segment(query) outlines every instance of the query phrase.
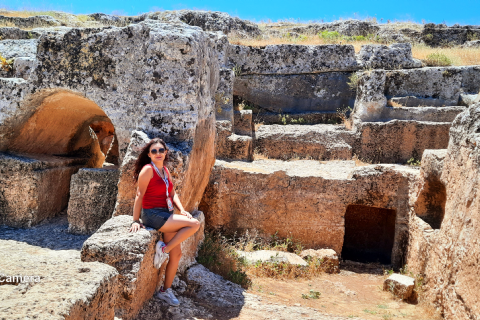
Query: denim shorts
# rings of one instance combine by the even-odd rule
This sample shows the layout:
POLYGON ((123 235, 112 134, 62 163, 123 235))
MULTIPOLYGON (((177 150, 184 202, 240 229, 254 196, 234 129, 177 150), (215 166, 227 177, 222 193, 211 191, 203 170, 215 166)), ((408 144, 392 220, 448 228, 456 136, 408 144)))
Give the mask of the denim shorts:
POLYGON ((168 208, 162 208, 158 208, 146 209, 142 209, 141 218, 144 225, 148 227, 151 227, 157 230, 161 228, 165 224, 168 219, 173 213, 173 211, 169 211, 168 208))

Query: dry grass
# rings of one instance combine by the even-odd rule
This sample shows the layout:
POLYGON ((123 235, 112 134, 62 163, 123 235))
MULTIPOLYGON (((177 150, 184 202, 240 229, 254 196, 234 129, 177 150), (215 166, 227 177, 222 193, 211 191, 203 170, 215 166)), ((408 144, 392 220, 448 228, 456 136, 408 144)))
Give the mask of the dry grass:
POLYGON ((355 161, 355 165, 358 166, 365 166, 373 164, 371 163, 373 162, 365 159, 361 159, 355 154, 351 159, 355 161))
POLYGON ((2 15, 8 17, 15 17, 26 18, 31 16, 46 15, 56 18, 58 15, 56 12, 52 11, 32 11, 30 10, 12 11, 4 9, 0 9, 0 15, 2 15))
POLYGON ((388 100, 387 105, 391 107, 397 108, 404 107, 404 106, 399 103, 396 102, 391 100, 388 100))

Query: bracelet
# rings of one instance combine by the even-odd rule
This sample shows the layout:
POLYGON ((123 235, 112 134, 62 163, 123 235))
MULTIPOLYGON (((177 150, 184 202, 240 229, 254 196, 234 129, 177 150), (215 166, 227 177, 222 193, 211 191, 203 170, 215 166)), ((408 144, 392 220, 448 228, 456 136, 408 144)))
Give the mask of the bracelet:
POLYGON ((141 222, 138 220, 136 220, 132 222, 131 225, 134 225, 132 224, 137 223, 141 225, 141 222))

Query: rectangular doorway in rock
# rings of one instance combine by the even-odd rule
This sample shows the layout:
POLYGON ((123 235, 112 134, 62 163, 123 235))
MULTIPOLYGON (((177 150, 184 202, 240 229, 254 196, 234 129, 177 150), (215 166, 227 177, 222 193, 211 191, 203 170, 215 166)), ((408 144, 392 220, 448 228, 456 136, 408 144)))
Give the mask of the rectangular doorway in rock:
POLYGON ((346 210, 345 219, 345 230, 344 241, 342 251, 342 258, 346 260, 350 260, 367 263, 370 262, 379 262, 383 264, 390 264, 393 245, 394 241, 396 213, 396 210, 359 205, 349 205, 346 210))

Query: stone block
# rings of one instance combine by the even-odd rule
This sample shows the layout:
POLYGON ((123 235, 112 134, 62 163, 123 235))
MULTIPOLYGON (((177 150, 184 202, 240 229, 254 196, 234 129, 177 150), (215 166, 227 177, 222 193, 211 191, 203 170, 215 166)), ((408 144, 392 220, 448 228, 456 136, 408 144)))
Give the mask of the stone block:
POLYGON ((471 41, 467 41, 461 46, 464 48, 480 48, 480 40, 475 40, 471 41))
POLYGON ((359 133, 359 140, 354 147, 353 153, 365 161, 376 163, 405 163, 412 158, 420 160, 425 149, 444 149, 448 146, 450 122, 424 122, 397 120, 393 120, 388 122, 369 122, 363 123, 357 129, 359 133), (380 141, 378 137, 382 137, 380 141))
POLYGON ((113 267, 119 272, 119 286, 120 290, 118 298, 115 302, 115 316, 124 319, 133 319, 146 301, 152 297, 162 276, 162 268, 158 269, 154 268, 153 262, 155 251, 155 245, 161 238, 161 234, 155 230, 151 229, 150 230, 142 229, 135 233, 129 233, 129 229, 133 218, 130 216, 121 215, 110 219, 106 222, 89 238, 84 243, 81 252, 81 257, 82 261, 87 262, 98 261, 113 267))
POLYGON ((326 73, 312 74, 270 75, 259 74, 249 75, 242 75, 235 78, 233 94, 267 111, 279 114, 286 113, 317 112, 336 112, 338 108, 343 108, 349 106, 353 106, 355 99, 355 92, 348 86, 349 78, 352 73, 348 72, 324 72, 326 73))
POLYGON ((253 161, 253 141, 251 137, 247 136, 243 136, 232 134, 227 139, 227 146, 229 149, 229 153, 228 158, 234 160, 240 160, 253 161))
POLYGON ((331 249, 320 249, 316 250, 312 249, 308 249, 303 251, 298 255, 302 258, 306 260, 315 258, 321 260, 321 264, 325 269, 326 273, 339 273, 339 259, 335 251, 331 249))
POLYGON ((118 272, 112 267, 99 262, 82 262, 77 250, 53 250, 13 240, 0 240, 0 250, 2 254, 0 261, 0 278, 1 284, 0 289, 2 300, 0 307, 0 319, 66 319, 71 320, 84 319, 88 320, 103 319, 114 319, 114 305, 119 293, 118 272))
POLYGON ((237 250, 239 257, 245 259, 248 263, 252 264, 256 264, 259 260, 260 262, 275 263, 284 263, 301 266, 307 266, 308 264, 307 262, 297 255, 293 253, 285 252, 270 250, 260 250, 251 252, 247 252, 239 250, 237 250))
POLYGON ((309 126, 299 125, 263 125, 257 128, 255 135, 255 151, 272 159, 280 159, 285 160, 295 158, 317 159, 316 160, 351 159, 353 155, 352 148, 355 142, 355 133, 347 130, 341 126, 336 126, 321 124, 309 126))
POLYGON ((388 291, 395 295, 395 296, 405 300, 407 300, 411 297, 414 292, 415 283, 415 279, 404 275, 398 274, 393 274, 384 281, 383 288, 384 291, 388 291))
POLYGON ((387 100, 384 93, 386 77, 385 71, 381 70, 361 73, 357 86, 355 105, 352 116, 355 127, 357 123, 372 121, 378 121, 381 117, 383 111, 387 104, 387 100))
POLYGON ((68 203, 71 176, 78 171, 80 167, 85 165, 86 159, 57 157, 56 156, 0 154, 0 223, 15 227, 31 227, 45 219, 57 215, 67 207, 68 203))
POLYGON ((390 71, 386 73, 384 88, 384 92, 388 99, 395 97, 413 97, 411 106, 453 106, 458 105, 459 97, 462 85, 463 71, 461 68, 453 67, 431 67, 427 68, 390 71))
POLYGON ((383 45, 363 45, 360 50, 359 54, 357 56, 359 64, 366 69, 400 69, 421 68, 423 63, 419 60, 412 57, 412 49, 410 43, 396 43, 389 46, 383 45))
MULTIPOLYGON (((134 318, 141 309, 145 302, 151 298, 162 280, 164 275, 164 268, 167 262, 159 269, 154 268, 153 263, 156 243, 163 238, 161 233, 151 228, 143 229, 135 233, 129 233, 129 229, 132 221, 132 216, 121 215, 112 218, 103 224, 83 245, 81 253, 81 261, 98 261, 114 267, 119 272, 119 296, 115 303, 115 316, 126 320, 134 318)), ((204 237, 205 218, 202 212, 196 211, 191 214, 201 222, 201 226, 195 234, 181 244, 182 256, 178 267, 181 272, 194 263, 198 248, 204 237)))
POLYGON ((359 69, 355 56, 354 46, 350 45, 285 45, 268 45, 263 48, 250 47, 238 45, 231 45, 228 53, 229 66, 236 68, 241 75, 258 74, 270 75, 277 74, 304 74, 324 72, 344 71, 355 71, 359 69))
POLYGON ((222 120, 226 120, 233 121, 233 85, 235 76, 233 70, 225 68, 221 68, 219 78, 220 76, 219 84, 217 90, 215 94, 215 115, 217 121, 222 120))
POLYGON ((243 110, 239 111, 235 111, 234 114, 234 133, 238 135, 243 135, 252 137, 253 133, 253 127, 252 110, 243 110))
POLYGON ((80 169, 78 173, 73 175, 70 184, 70 198, 68 204, 68 210, 67 212, 69 224, 69 232, 79 234, 89 234, 93 233, 105 222, 111 217, 114 209, 117 196, 117 187, 119 175, 119 170, 115 167, 101 169, 80 169))
POLYGON ((286 30, 304 34, 311 34, 316 35, 320 32, 325 31, 337 31, 339 34, 347 36, 362 36, 366 37, 373 34, 376 34, 380 28, 376 23, 354 19, 350 19, 348 20, 344 20, 336 21, 325 23, 313 23, 302 26, 295 27, 286 30))

